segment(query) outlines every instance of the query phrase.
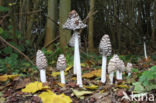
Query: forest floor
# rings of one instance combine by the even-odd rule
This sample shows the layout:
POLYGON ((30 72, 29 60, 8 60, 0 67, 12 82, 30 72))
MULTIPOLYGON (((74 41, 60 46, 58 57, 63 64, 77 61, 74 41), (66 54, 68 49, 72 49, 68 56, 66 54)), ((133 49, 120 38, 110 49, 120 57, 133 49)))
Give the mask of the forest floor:
MULTIPOLYGON (((83 88, 79 88, 76 84, 76 75, 73 75, 73 70, 72 66, 67 67, 67 69, 65 73, 66 75, 66 84, 64 85, 60 83, 60 78, 59 74, 56 70, 56 68, 48 67, 47 70, 47 83, 43 84, 44 86, 48 86, 48 88, 46 89, 41 89, 37 91, 33 92, 27 93, 22 92, 22 90, 26 85, 30 83, 34 83, 35 81, 39 81, 39 72, 37 73, 32 74, 32 76, 28 77, 17 76, 15 77, 7 77, 1 76, 0 79, 0 103, 41 103, 41 99, 38 95, 45 91, 47 90, 47 89, 52 91, 56 94, 58 95, 63 93, 71 98, 73 103, 150 103, 148 99, 148 101, 145 100, 138 102, 136 98, 134 102, 128 99, 124 99, 122 98, 126 95, 123 93, 126 93, 128 97, 131 95, 135 88, 134 87, 133 83, 137 81, 139 78, 140 73, 155 65, 156 65, 156 61, 151 60, 149 59, 148 61, 142 60, 136 62, 138 63, 133 64, 133 67, 138 69, 132 73, 130 77, 128 77, 126 72, 123 73, 123 80, 115 80, 114 84, 112 85, 109 84, 109 79, 107 74, 107 81, 104 85, 100 82, 101 70, 100 68, 94 68, 93 64, 100 67, 101 64, 95 64, 94 60, 89 60, 82 64, 81 64, 83 72, 83 88)), ((156 91, 153 90, 149 92, 153 94, 156 98, 156 91)), ((32 87, 32 91, 37 87, 32 87)), ((151 103, 156 103, 156 100, 152 102, 151 103)), ((57 103, 63 103, 61 102, 54 102, 57 103)))

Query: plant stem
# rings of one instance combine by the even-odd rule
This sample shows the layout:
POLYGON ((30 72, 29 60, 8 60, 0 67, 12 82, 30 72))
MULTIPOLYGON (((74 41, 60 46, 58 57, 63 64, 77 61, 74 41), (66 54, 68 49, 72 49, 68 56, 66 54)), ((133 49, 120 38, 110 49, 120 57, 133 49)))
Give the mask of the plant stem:
POLYGON ((61 79, 61 83, 64 84, 65 84, 65 79, 64 70, 61 70, 60 73, 61 79))
POLYGON ((106 82, 106 68, 107 58, 104 54, 102 57, 102 67, 101 78, 101 82, 104 83, 106 82))
POLYGON ((46 81, 46 70, 45 69, 41 69, 40 72, 40 79, 42 83, 45 83, 46 81))

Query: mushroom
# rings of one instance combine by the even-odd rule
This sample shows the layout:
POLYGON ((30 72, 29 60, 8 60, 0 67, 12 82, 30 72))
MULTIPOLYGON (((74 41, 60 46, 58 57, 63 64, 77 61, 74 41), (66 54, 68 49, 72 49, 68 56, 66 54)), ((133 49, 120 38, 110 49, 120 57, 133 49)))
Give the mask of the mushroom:
POLYGON ((63 84, 65 84, 65 78, 64 71, 66 68, 66 59, 64 55, 62 54, 60 54, 57 61, 57 67, 56 67, 59 71, 60 69, 61 82, 63 84))
POLYGON ((123 79, 122 76, 122 72, 125 71, 125 66, 123 60, 120 60, 118 56, 118 60, 117 58, 118 62, 117 60, 117 65, 116 78, 118 80, 122 80, 123 79))
POLYGON ((110 60, 108 64, 108 70, 110 82, 110 84, 113 84, 114 73, 116 69, 116 61, 117 55, 115 53, 112 58, 110 60))
POLYGON ((102 38, 99 45, 99 51, 101 55, 102 53, 102 67, 101 78, 101 82, 104 83, 106 82, 106 70, 107 56, 110 56, 111 54, 112 49, 111 46, 109 35, 105 34, 102 38))
POLYGON ((148 58, 146 48, 146 36, 143 37, 144 45, 144 54, 146 61, 148 58))
POLYGON ((132 63, 127 63, 127 67, 126 67, 128 74, 129 77, 131 74, 131 70, 133 67, 132 63))
POLYGON ((85 28, 87 25, 83 23, 77 12, 74 10, 72 10, 69 14, 69 16, 67 20, 63 26, 64 30, 65 29, 73 30, 74 31, 74 35, 73 33, 75 39, 74 42, 74 71, 73 69, 75 75, 76 73, 77 75, 77 85, 78 83, 79 87, 83 87, 82 81, 81 70, 80 60, 79 45, 79 32, 77 30, 85 28))
POLYGON ((41 50, 38 50, 36 56, 36 65, 40 72, 40 79, 42 83, 45 83, 46 81, 46 67, 48 66, 46 58, 44 54, 41 50))

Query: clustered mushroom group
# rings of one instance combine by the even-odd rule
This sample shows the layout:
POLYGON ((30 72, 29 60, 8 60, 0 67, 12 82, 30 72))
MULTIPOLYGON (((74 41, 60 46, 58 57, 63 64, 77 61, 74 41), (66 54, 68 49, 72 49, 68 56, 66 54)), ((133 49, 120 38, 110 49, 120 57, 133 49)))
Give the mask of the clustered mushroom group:
MULTIPOLYGON (((107 71, 108 71, 110 82, 110 84, 113 84, 114 73, 116 72, 116 79, 118 80, 122 80, 122 73, 125 71, 127 71, 129 77, 131 75, 132 63, 127 63, 127 64, 126 68, 123 60, 121 60, 117 54, 114 54, 112 58, 110 60, 108 64, 108 69, 107 66, 107 56, 110 56, 112 52, 112 48, 109 36, 108 34, 105 34, 102 38, 99 45, 99 51, 102 56, 102 63, 101 78, 101 82, 104 83, 106 82, 106 77, 107 71)), ((77 75, 77 84, 79 87, 83 87, 82 78, 82 72, 80 62, 80 53, 79 48, 81 44, 80 35, 81 34, 77 31, 84 28, 87 26, 87 25, 83 23, 77 12, 74 10, 72 10, 69 14, 69 16, 67 20, 63 26, 64 29, 73 30, 73 34, 69 42, 69 46, 74 47, 74 59, 73 74, 77 75)), ((39 50, 37 51, 36 60, 36 65, 37 67, 40 71, 40 79, 42 83, 46 82, 46 72, 47 62, 46 58, 41 50, 39 50)), ((66 68, 66 59, 64 55, 65 54, 60 54, 58 58, 58 59, 56 67, 59 71, 60 69, 61 83, 64 84, 65 84, 65 78, 64 71, 66 68)))

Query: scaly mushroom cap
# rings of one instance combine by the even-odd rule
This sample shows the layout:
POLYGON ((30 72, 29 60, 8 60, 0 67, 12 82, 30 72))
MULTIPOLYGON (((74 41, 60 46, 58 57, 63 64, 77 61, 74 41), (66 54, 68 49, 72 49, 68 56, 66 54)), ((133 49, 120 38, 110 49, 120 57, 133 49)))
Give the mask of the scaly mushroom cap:
POLYGON ((110 73, 116 70, 117 69, 116 64, 116 60, 118 59, 118 55, 114 54, 116 55, 113 55, 113 56, 110 60, 108 64, 108 73, 110 73))
POLYGON ((57 61, 57 67, 55 67, 59 70, 65 70, 66 68, 66 59, 64 55, 62 54, 60 54, 57 61))
POLYGON ((105 34, 102 38, 99 45, 99 50, 100 54, 104 55, 109 56, 111 55, 112 49, 110 40, 109 35, 105 34))
POLYGON ((75 30, 85 28, 87 25, 83 23, 77 12, 74 10, 72 10, 69 14, 69 16, 67 20, 63 26, 64 30, 65 29, 75 30))
POLYGON ((131 70, 133 67, 132 63, 127 63, 127 68, 126 66, 127 72, 131 72, 131 70))
MULTIPOLYGON (((69 46, 74 47, 75 40, 75 36, 77 32, 74 32, 74 33, 71 38, 68 44, 69 46)), ((81 39, 79 34, 78 36, 79 46, 81 46, 81 39)))
POLYGON ((124 60, 122 60, 118 58, 119 60, 117 62, 117 69, 118 69, 123 72, 124 70, 125 72, 125 65, 123 61, 124 60))
POLYGON ((44 69, 48 66, 46 57, 45 57, 44 53, 40 50, 38 50, 36 56, 36 65, 39 70, 44 69))

